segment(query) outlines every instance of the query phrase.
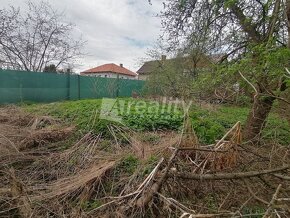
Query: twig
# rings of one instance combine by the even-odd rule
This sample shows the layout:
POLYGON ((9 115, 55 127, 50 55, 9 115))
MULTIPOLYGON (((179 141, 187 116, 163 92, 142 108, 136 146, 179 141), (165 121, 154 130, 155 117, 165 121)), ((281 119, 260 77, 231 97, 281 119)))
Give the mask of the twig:
POLYGON ((158 163, 154 169, 153 169, 149 175, 139 187, 137 190, 138 191, 142 189, 144 186, 145 188, 147 183, 148 185, 148 181, 149 181, 154 177, 163 161, 164 161, 164 158, 162 158, 158 163))
POLYGON ((139 207, 143 208, 147 206, 148 204, 152 199, 155 193, 157 193, 160 189, 165 179, 167 178, 168 174, 169 171, 173 162, 173 160, 177 154, 178 150, 175 150, 171 157, 170 158, 168 162, 167 166, 164 171, 163 174, 158 181, 153 184, 146 194, 142 196, 137 200, 136 205, 139 207))
POLYGON ((178 173, 172 175, 183 179, 196 180, 222 180, 241 179, 246 178, 255 177, 267 174, 270 174, 288 169, 290 168, 290 164, 285 166, 273 169, 257 171, 253 171, 236 173, 225 173, 205 174, 192 174, 178 173))
MULTIPOLYGON (((290 75, 290 70, 289 72, 288 68, 285 67, 286 72, 290 75)), ((286 76, 289 78, 290 78, 288 75, 286 76)))
POLYGON ((275 200, 277 201, 290 201, 290 198, 279 198, 277 199, 275 200))
POLYGON ((272 174, 276 177, 284 180, 290 180, 290 176, 286 176, 279 174, 272 174))
POLYGON ((124 195, 115 197, 111 196, 112 197, 105 197, 101 199, 117 199, 121 200, 125 198, 127 198, 138 194, 142 191, 134 191, 134 192, 124 195))
POLYGON ((188 216, 188 218, 208 218, 223 217, 232 217, 236 214, 234 213, 228 213, 212 214, 195 214, 185 213, 180 217, 184 217, 188 216))
POLYGON ((21 153, 18 149, 14 143, 5 136, 1 134, 0 133, 0 137, 1 137, 8 141, 13 148, 18 152, 16 153, 19 153, 23 155, 25 155, 21 153))
POLYGON ((91 214, 91 213, 101 209, 110 205, 118 201, 119 200, 115 200, 111 201, 98 207, 94 209, 87 213, 90 214, 91 214))
POLYGON ((278 195, 280 190, 282 186, 282 184, 279 184, 269 204, 268 203, 268 208, 263 217, 263 218, 267 218, 271 212, 272 210, 272 208, 277 198, 277 194, 278 195))
POLYGON ((254 98, 255 100, 258 95, 259 94, 256 88, 243 74, 239 71, 239 73, 244 80, 253 88, 255 92, 254 98))
POLYGON ((196 214, 196 211, 193 210, 188 208, 179 202, 172 198, 168 198, 164 196, 160 193, 157 193, 160 198, 161 196, 161 200, 162 199, 166 202, 172 205, 176 208, 180 210, 180 211, 184 213, 188 212, 186 213, 196 214))
POLYGON ((178 149, 180 151, 184 151, 191 150, 198 151, 211 152, 216 153, 216 152, 220 153, 224 153, 228 151, 230 149, 220 150, 215 150, 211 149, 199 148, 187 147, 183 147, 181 148, 175 148, 178 149))
POLYGON ((244 182, 249 192, 253 197, 255 199, 267 205, 270 203, 258 197, 253 191, 250 186, 248 182, 244 179, 244 182))
POLYGON ((155 176, 158 171, 158 170, 160 166, 164 160, 164 158, 162 158, 158 163, 154 169, 153 169, 149 175, 139 187, 137 190, 139 193, 137 194, 136 195, 133 200, 134 201, 136 200, 139 195, 149 184, 155 176))
POLYGON ((239 127, 241 123, 240 122, 239 120, 224 136, 217 142, 214 149, 216 150, 220 149, 220 148, 222 144, 222 143, 226 138, 235 128, 239 127))
POLYGON ((247 199, 239 208, 235 213, 233 217, 234 217, 238 214, 239 214, 238 218, 239 217, 243 216, 242 215, 240 211, 252 200, 253 196, 249 196, 251 197, 247 199))
POLYGON ((218 211, 219 212, 222 208, 232 193, 233 191, 233 189, 231 189, 227 195, 219 206, 218 211))

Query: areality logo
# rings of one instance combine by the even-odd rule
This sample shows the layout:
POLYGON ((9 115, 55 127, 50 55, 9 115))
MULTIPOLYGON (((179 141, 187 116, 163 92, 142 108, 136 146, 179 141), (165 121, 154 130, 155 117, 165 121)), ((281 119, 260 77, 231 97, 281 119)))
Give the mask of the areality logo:
POLYGON ((131 114, 138 115, 138 117, 149 115, 155 118, 168 115, 169 113, 173 114, 182 115, 188 110, 192 103, 192 102, 185 103, 185 101, 177 99, 167 98, 163 97, 160 101, 151 101, 147 100, 131 99, 127 98, 123 99, 122 98, 118 99, 103 98, 102 101, 101 109, 99 118, 111 121, 123 123, 123 117, 127 116, 131 114))

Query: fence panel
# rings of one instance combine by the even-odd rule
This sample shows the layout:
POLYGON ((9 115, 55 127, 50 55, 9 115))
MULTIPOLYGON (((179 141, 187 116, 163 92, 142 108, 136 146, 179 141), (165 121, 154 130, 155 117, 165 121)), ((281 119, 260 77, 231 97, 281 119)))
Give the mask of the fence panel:
POLYGON ((118 79, 110 78, 112 79, 106 78, 97 77, 81 76, 81 98, 93 98, 110 97, 112 98, 118 96, 116 95, 117 91, 117 85, 118 79))
POLYGON ((54 101, 63 100, 67 98, 68 91, 67 90, 67 82, 68 78, 67 75, 57 75, 57 80, 55 74, 51 73, 38 73, 32 72, 20 71, 0 70, 0 103, 15 103, 24 101, 43 102, 50 102, 54 101))
POLYGON ((139 94, 143 91, 144 81, 138 80, 133 80, 119 79, 119 96, 125 97, 129 97, 132 96, 132 92, 135 92, 139 94))
POLYGON ((26 101, 35 102, 50 102, 66 100, 73 100, 91 98, 98 98, 107 97, 111 98, 118 97, 130 97, 133 92, 141 93, 144 85, 144 81, 120 79, 116 78, 110 78, 92 77, 66 74, 46 73, 21 71, 7 70, 0 70, 0 104, 7 103, 17 103, 26 101))

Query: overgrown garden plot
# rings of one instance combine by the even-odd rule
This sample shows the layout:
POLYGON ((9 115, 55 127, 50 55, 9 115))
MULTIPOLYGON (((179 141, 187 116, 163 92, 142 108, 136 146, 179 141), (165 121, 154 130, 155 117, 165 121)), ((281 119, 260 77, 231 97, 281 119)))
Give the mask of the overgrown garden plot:
MULTIPOLYGON (((243 125, 247 118, 249 109, 245 107, 218 105, 217 106, 192 104, 189 113, 194 129, 202 143, 213 143, 216 139, 220 137, 232 126, 239 120, 243 125)), ((62 119, 67 122, 76 124, 80 130, 91 130, 97 133, 100 131, 107 131, 106 125, 111 122, 104 120, 100 120, 99 116, 102 104, 102 99, 71 101, 57 103, 24 105, 23 108, 29 112, 47 115, 62 119)), ((144 100, 149 104, 143 105, 137 104, 141 100, 129 98, 121 98, 125 101, 130 102, 131 106, 128 112, 120 115, 123 119, 124 125, 137 131, 174 130, 179 131, 183 121, 183 109, 181 106, 176 110, 162 110, 158 108, 167 107, 162 104, 155 104, 154 101, 144 100), (142 107, 141 112, 136 112, 136 108, 142 107), (145 108, 151 108, 148 110, 145 108)), ((278 114, 272 113, 269 117, 263 135, 264 139, 275 139, 280 143, 286 145, 290 144, 290 126, 286 119, 280 117, 278 114)))
POLYGON ((122 122, 98 119, 102 109, 102 100, 87 100, 46 104, 34 104, 1 108, 0 115, 1 142, 0 175, 1 184, 0 191, 0 214, 7 217, 16 216, 25 217, 33 215, 37 217, 50 216, 56 217, 64 215, 74 217, 157 217, 163 216, 182 217, 233 217, 250 216, 259 217, 269 213, 278 213, 287 217, 287 198, 289 201, 288 176, 289 158, 287 154, 289 139, 289 124, 277 115, 272 114, 264 131, 261 143, 258 147, 241 143, 239 122, 232 131, 228 132, 237 121, 244 122, 248 111, 244 108, 225 106, 204 106, 192 105, 187 120, 191 122, 201 143, 181 143, 186 135, 193 133, 183 128, 184 119, 181 107, 176 110, 162 110, 156 115, 157 104, 148 100, 148 104, 137 104, 142 99, 120 99, 131 104, 130 112, 119 111, 122 122), (220 140, 227 131, 227 136, 220 140), (147 111, 145 105, 151 107, 147 111))

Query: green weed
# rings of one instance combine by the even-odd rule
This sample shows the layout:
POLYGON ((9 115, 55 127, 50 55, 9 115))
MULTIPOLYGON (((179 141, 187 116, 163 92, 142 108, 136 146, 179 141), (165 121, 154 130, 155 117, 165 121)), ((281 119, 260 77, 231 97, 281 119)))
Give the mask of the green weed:
POLYGON ((92 200, 88 201, 85 201, 81 203, 81 208, 86 211, 90 211, 96 208, 101 206, 103 204, 98 200, 92 200))
MULTIPOLYGON (((122 99, 127 107, 125 112, 119 114, 122 118, 123 124, 116 122, 100 119, 99 118, 102 103, 102 99, 94 99, 75 101, 60 102, 56 103, 24 105, 25 110, 42 115, 48 115, 62 119, 77 126, 82 131, 92 131, 98 134, 100 133, 104 136, 111 136, 107 126, 112 124, 117 125, 124 125, 135 130, 143 131, 162 130, 180 130, 183 122, 183 115, 180 110, 171 110, 167 104, 159 104, 145 100, 142 104, 137 103, 139 100, 128 98, 122 99)), ((222 106, 214 111, 207 110, 194 105, 190 109, 190 115, 193 126, 201 142, 205 144, 209 144, 222 137, 224 133, 234 125, 237 121, 241 121, 243 127, 245 123, 250 109, 244 107, 228 106, 222 106)), ((288 122, 272 112, 268 118, 263 134, 264 139, 274 139, 280 143, 285 145, 290 144, 290 127, 288 122)), ((159 140, 149 137, 147 140, 154 142, 159 140)))
POLYGON ((117 170, 120 171, 130 174, 133 174, 135 171, 139 163, 139 159, 131 154, 129 155, 123 159, 119 165, 118 164, 117 170))

